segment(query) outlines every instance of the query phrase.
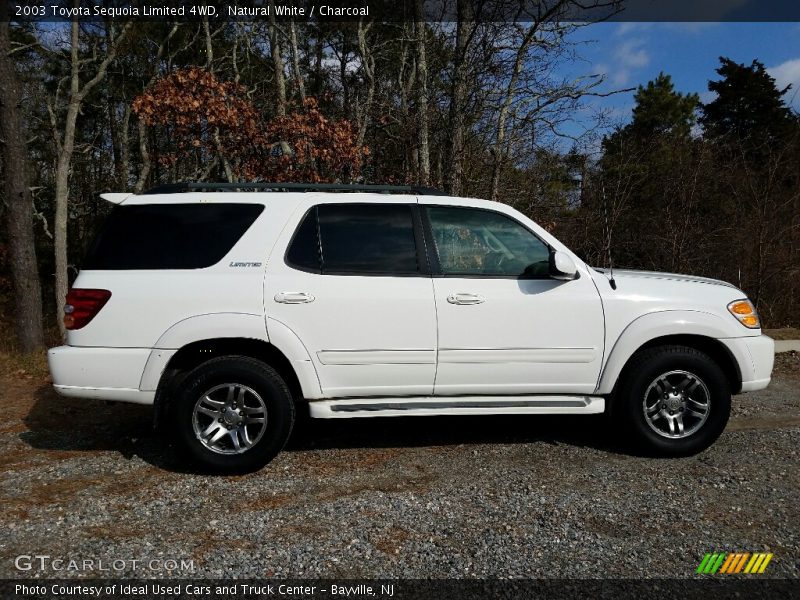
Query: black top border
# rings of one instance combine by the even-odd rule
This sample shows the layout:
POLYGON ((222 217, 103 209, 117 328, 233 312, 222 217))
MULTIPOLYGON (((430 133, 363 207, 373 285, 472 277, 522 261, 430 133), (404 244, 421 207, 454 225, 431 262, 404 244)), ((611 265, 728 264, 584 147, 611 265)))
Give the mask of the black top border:
POLYGON ((198 21, 208 18, 215 20, 262 21, 273 16, 279 21, 355 22, 366 19, 387 22, 425 21, 430 22, 454 22, 460 19, 481 22, 588 22, 603 21, 628 22, 800 22, 800 1, 796 0, 229 0, 81 0, 77 11, 70 0, 0 0, 7 5, 7 15, 3 19, 19 23, 33 21, 47 22, 125 20, 148 21, 198 21))

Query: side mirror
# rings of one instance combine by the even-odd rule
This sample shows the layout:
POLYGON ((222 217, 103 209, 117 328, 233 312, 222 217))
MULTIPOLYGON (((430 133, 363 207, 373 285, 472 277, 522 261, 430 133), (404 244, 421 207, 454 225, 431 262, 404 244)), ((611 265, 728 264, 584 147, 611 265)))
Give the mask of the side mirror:
POLYGON ((550 277, 554 279, 567 281, 577 279, 578 275, 577 266, 571 257, 567 254, 561 251, 555 251, 550 254, 550 267, 549 269, 550 277))

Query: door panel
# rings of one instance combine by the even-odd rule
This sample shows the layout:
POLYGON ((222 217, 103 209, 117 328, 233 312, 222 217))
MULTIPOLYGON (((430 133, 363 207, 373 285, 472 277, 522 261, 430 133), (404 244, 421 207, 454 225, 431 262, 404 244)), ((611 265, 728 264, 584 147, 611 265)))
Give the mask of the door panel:
POLYGON ((590 278, 585 276, 574 281, 558 281, 548 277, 550 248, 531 231, 509 215, 485 209, 430 205, 424 209, 430 246, 435 249, 438 274, 433 280, 438 322, 438 363, 434 394, 471 394, 592 393, 595 388, 602 360, 604 322, 600 298, 590 278))
POLYGON ((603 317, 597 292, 587 277, 573 281, 439 278, 434 280, 439 332, 438 366, 434 394, 513 394, 566 392, 573 393, 590 393, 594 391, 602 359, 603 317), (446 300, 452 293, 477 293, 486 299, 480 304, 464 305, 452 304, 446 300))
POLYGON ((294 267, 287 265, 282 255, 274 256, 268 265, 265 286, 266 314, 291 328, 306 347, 318 374, 324 397, 432 394, 436 364, 436 320, 432 281, 415 257, 416 245, 409 199, 401 196, 380 204, 345 204, 321 203, 304 216, 304 208, 276 248, 290 248, 285 257, 294 267), (403 271, 396 274, 385 273, 388 264, 403 271), (308 225, 309 219, 316 220, 320 227, 308 225), (358 271, 370 272, 359 276, 358 271))

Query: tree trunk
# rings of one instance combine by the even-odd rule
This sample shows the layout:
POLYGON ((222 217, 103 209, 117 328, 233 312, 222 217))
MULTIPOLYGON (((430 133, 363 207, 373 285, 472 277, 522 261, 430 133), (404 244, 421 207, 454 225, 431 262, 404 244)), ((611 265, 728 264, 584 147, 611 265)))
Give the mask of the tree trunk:
POLYGON ((342 90, 342 108, 346 111, 351 107, 350 90, 347 78, 347 70, 349 51, 348 32, 342 29, 341 34, 342 44, 339 64, 339 68, 342 90))
POLYGON ((292 61, 295 81, 300 95, 301 101, 304 102, 306 98, 305 86, 300 65, 296 26, 294 19, 292 18, 289 23, 290 31, 290 40, 292 55, 292 61))
POLYGON ((529 28, 517 49, 510 79, 506 87, 504 98, 499 110, 496 142, 492 151, 493 157, 491 192, 490 200, 497 201, 499 196, 499 188, 501 172, 509 153, 506 147, 506 135, 508 119, 516 92, 516 88, 522 69, 525 65, 525 58, 539 28, 539 23, 535 22, 529 28))
POLYGON ((21 86, 10 57, 9 26, 7 8, 4 2, 0 12, 0 101, 0 128, 5 139, 4 149, 5 181, 4 192, 7 205, 6 230, 10 253, 11 274, 13 279, 16 335, 20 350, 26 354, 44 346, 42 316, 42 302, 36 255, 33 221, 33 204, 28 182, 26 132, 21 112, 21 86))
POLYGON ((415 16, 417 63, 417 120, 418 130, 417 134, 418 150, 418 164, 419 172, 418 179, 420 184, 425 186, 429 185, 430 177, 430 158, 428 113, 429 103, 427 85, 427 64, 425 35, 426 25, 424 18, 422 0, 415 0, 415 16))
MULTIPOLYGON (((74 148, 76 124, 82 103, 91 90, 104 79, 109 65, 115 58, 120 41, 124 38, 132 25, 131 21, 126 23, 118 36, 110 44, 92 79, 80 87, 79 32, 79 24, 76 18, 71 24, 70 41, 70 81, 69 96, 62 132, 54 130, 57 144, 57 160, 55 186, 54 252, 55 256, 55 295, 59 327, 63 339, 67 333, 62 318, 68 286, 68 246, 67 231, 68 219, 69 175, 74 148)), ((54 111, 51 115, 54 127, 57 125, 54 111)), ((73 7, 79 6, 79 0, 74 0, 73 7)))
POLYGON ((276 114, 279 116, 285 116, 286 112, 286 89, 283 58, 281 52, 278 27, 274 16, 275 6, 273 0, 270 0, 269 4, 270 10, 269 14, 268 27, 271 55, 275 77, 276 91, 277 95, 276 108, 276 114))
POLYGON ((61 135, 56 171, 55 186, 54 250, 55 256, 55 295, 58 321, 62 338, 66 336, 66 331, 61 317, 64 313, 65 300, 69 285, 68 280, 67 230, 68 216, 69 172, 74 146, 75 128, 82 98, 80 98, 78 44, 79 26, 76 19, 71 24, 71 73, 69 98, 63 131, 61 135))
POLYGON ((356 143, 359 148, 363 147, 375 91, 375 78, 374 74, 375 64, 374 58, 367 42, 366 36, 372 24, 370 22, 365 26, 362 20, 359 20, 357 32, 359 49, 361 57, 361 65, 364 72, 367 83, 367 95, 359 124, 356 143))
POLYGON ((139 150, 141 158, 141 168, 134 189, 134 193, 139 194, 142 192, 147 182, 151 168, 151 157, 148 149, 147 128, 143 121, 139 118, 138 127, 139 150))
POLYGON ((118 191, 123 191, 123 187, 125 183, 122 171, 122 153, 120 137, 117 125, 116 107, 108 89, 105 89, 105 96, 109 126, 109 130, 114 168, 115 178, 115 184, 118 191))
POLYGON ((130 103, 126 103, 122 124, 122 129, 120 143, 121 147, 120 156, 120 169, 121 179, 118 191, 122 192, 128 190, 130 167, 130 150, 129 146, 130 138, 130 126, 131 108, 130 103))
POLYGON ((324 85, 322 71, 324 48, 323 32, 321 26, 318 24, 314 47, 315 64, 314 69, 314 80, 313 93, 319 97, 322 93, 324 85))
POLYGON ((466 123, 465 112, 468 95, 467 74, 468 67, 467 56, 471 39, 476 27, 473 17, 469 0, 458 0, 457 7, 456 42, 453 79, 449 114, 451 137, 449 156, 449 168, 447 190, 452 196, 459 196, 462 190, 464 148, 466 123))

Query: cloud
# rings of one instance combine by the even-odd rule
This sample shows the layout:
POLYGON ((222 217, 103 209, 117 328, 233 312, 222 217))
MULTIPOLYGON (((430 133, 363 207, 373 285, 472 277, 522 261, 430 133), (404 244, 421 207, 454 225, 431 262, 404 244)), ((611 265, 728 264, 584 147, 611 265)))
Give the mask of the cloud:
POLYGON ((796 108, 800 107, 800 76, 800 58, 795 58, 784 62, 776 66, 767 69, 770 75, 774 78, 779 89, 782 89, 789 85, 793 87, 786 96, 786 100, 796 108))
POLYGON ((652 28, 653 23, 639 22, 623 22, 615 29, 614 35, 620 37, 625 36, 631 33, 637 33, 652 28))
POLYGON ((800 58, 786 61, 777 66, 768 68, 769 74, 774 77, 779 88, 783 88, 791 83, 796 88, 800 82, 800 58))
POLYGON ((691 34, 697 34, 705 32, 710 28, 718 27, 719 23, 715 22, 669 22, 661 24, 665 29, 680 33, 691 34))
POLYGON ((622 86, 627 85, 630 81, 634 71, 647 66, 650 62, 650 56, 645 47, 645 40, 640 38, 635 38, 624 41, 617 45, 613 53, 614 63, 613 67, 604 69, 613 85, 618 86, 622 86))

